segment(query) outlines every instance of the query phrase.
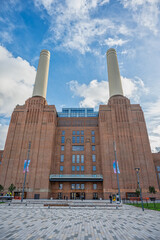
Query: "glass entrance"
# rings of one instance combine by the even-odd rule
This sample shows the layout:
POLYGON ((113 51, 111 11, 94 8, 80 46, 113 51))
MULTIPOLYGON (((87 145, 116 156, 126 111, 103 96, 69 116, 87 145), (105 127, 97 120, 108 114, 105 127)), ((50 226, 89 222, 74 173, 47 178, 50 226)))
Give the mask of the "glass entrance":
POLYGON ((79 199, 83 200, 81 199, 85 199, 85 193, 83 192, 73 192, 71 193, 70 194, 70 199, 72 199, 76 200, 77 199, 78 200, 79 199))

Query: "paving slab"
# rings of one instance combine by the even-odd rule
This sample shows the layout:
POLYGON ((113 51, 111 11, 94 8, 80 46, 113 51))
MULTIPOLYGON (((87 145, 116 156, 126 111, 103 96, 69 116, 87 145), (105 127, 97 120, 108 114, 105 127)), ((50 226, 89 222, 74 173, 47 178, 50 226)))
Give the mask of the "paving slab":
POLYGON ((49 209, 40 204, 17 205, 0 204, 0 240, 6 239, 9 240, 13 239, 24 240, 50 239, 57 240, 93 240, 91 239, 100 240, 160 240, 160 212, 149 210, 142 211, 142 209, 131 206, 123 205, 123 207, 118 209, 100 208, 79 208, 53 207, 49 209))

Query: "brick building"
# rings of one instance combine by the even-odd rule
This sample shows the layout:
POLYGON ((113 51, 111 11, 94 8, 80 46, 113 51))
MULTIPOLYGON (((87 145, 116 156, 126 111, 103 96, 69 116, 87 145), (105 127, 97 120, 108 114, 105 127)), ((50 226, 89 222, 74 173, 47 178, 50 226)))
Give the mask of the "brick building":
POLYGON ((113 169, 113 164, 115 160, 115 155, 113 143, 116 142, 116 152, 120 171, 119 180, 122 197, 126 197, 126 193, 133 193, 137 187, 136 167, 140 167, 140 179, 143 195, 148 195, 149 186, 154 186, 159 195, 159 184, 155 169, 153 158, 156 159, 156 166, 160 166, 160 159, 159 155, 152 155, 143 112, 139 104, 130 104, 130 100, 123 96, 119 71, 115 49, 110 49, 107 53, 108 73, 109 81, 110 97, 107 105, 100 105, 97 113, 91 108, 64 108, 61 112, 57 112, 55 105, 47 105, 46 96, 49 62, 50 53, 45 50, 41 52, 33 94, 33 96, 27 100, 23 106, 17 105, 12 114, 5 146, 3 154, 3 160, 0 168, 0 184, 3 185, 6 191, 12 182, 16 187, 16 194, 21 193, 24 179, 24 161, 27 157, 29 142, 31 143, 30 156, 29 154, 30 163, 25 186, 26 198, 59 198, 78 199, 82 198, 87 199, 107 199, 110 193, 117 193, 117 179, 113 169))

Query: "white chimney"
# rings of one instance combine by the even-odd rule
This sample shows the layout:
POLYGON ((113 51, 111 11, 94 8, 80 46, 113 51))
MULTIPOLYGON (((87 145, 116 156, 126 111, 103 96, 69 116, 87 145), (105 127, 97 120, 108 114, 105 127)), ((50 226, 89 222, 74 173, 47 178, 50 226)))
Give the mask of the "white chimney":
POLYGON ((48 79, 49 64, 50 58, 50 52, 46 50, 42 50, 40 54, 39 62, 36 76, 35 83, 33 91, 33 95, 31 96, 41 96, 45 98, 46 98, 47 87, 48 79))
POLYGON ((120 75, 118 63, 117 56, 115 49, 112 48, 108 50, 106 54, 107 56, 107 63, 108 73, 109 89, 109 93, 110 97, 117 95, 122 95, 123 97, 123 92, 121 80, 120 75))

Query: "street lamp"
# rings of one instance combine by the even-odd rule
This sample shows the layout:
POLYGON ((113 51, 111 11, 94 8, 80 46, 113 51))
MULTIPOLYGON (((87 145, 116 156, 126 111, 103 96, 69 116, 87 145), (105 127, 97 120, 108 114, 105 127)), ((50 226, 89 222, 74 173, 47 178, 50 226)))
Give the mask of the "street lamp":
POLYGON ((143 201, 142 196, 140 184, 139 179, 139 174, 140 168, 135 168, 137 175, 138 184, 140 192, 140 196, 141 200, 142 210, 144 211, 143 201))

